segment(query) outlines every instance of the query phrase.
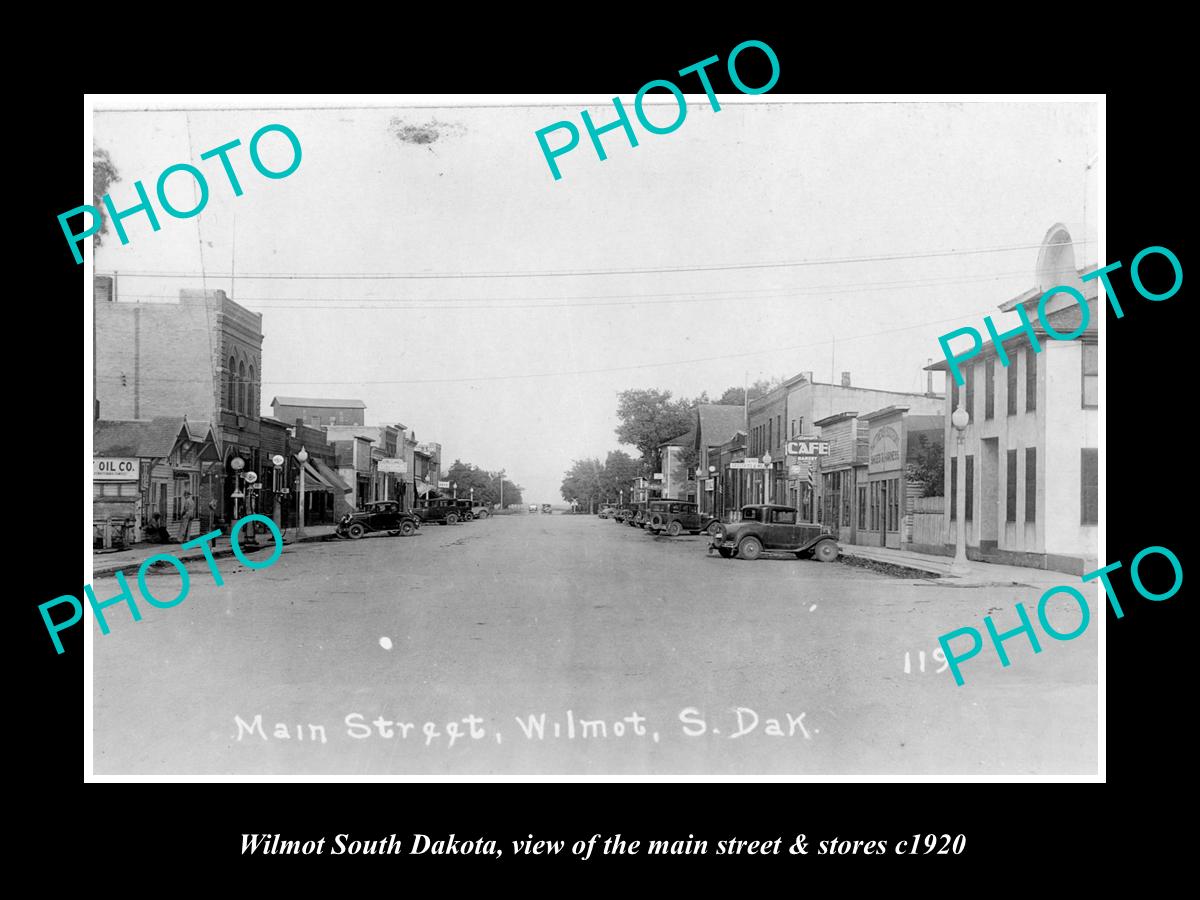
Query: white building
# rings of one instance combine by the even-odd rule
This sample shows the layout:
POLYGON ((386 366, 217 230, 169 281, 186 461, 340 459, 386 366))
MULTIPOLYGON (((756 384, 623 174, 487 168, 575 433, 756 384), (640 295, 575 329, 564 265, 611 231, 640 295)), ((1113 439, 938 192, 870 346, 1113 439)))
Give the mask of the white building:
MULTIPOLYGON (((966 506, 966 542, 970 558, 1081 574, 1098 566, 1098 318, 1096 278, 1084 283, 1080 276, 1098 268, 1094 265, 1077 268, 1071 237, 1060 223, 1047 232, 1038 255, 1034 287, 999 306, 1005 313, 1023 305, 1042 349, 1035 354, 1026 333, 1003 341, 1010 365, 1003 366, 990 340, 976 357, 962 364, 964 385, 957 386, 944 359, 928 368, 947 372, 945 447, 947 508, 944 513, 947 545, 953 546, 957 538, 957 435, 949 420, 961 397, 971 421, 965 430, 966 506), (1038 317, 1038 304, 1044 292, 1058 285, 1070 286, 1084 295, 1090 315, 1087 327, 1073 340, 1053 340, 1038 317)), ((1046 304, 1046 318, 1054 332, 1067 335, 1077 330, 1082 318, 1081 306, 1070 294, 1059 294, 1046 304)), ((1002 323, 993 319, 1000 334, 1014 327, 1005 316, 1002 323)), ((983 333, 982 323, 972 324, 983 333)))

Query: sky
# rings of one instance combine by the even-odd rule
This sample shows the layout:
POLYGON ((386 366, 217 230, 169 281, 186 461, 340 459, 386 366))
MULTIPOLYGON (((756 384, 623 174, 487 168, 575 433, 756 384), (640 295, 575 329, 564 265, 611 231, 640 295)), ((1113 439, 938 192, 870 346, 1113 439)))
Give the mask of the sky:
MULTIPOLYGON (((211 196, 200 214, 185 220, 159 213, 157 233, 140 213, 125 220, 129 244, 110 233, 94 255, 96 274, 117 272, 122 302, 171 302, 182 288, 218 288, 263 317, 263 414, 275 394, 362 399, 369 424, 406 424, 420 440, 441 442, 445 467, 456 459, 509 473, 530 502, 562 502, 558 486, 572 461, 622 449, 615 438, 617 393, 630 388, 658 388, 688 398, 763 378, 813 370, 818 380, 836 380, 847 370, 856 386, 905 391, 925 389, 924 364, 941 356, 937 336, 966 324, 982 329, 982 316, 1033 285, 1038 246, 1051 225, 1063 222, 1076 242, 1077 265, 1096 261, 1097 109, 1092 103, 791 103, 765 95, 749 103, 723 97, 717 113, 700 94, 674 133, 651 135, 631 116, 639 144, 632 148, 620 128, 602 136, 608 159, 598 160, 580 120, 585 107, 598 125, 616 118, 611 105, 300 108, 285 98, 245 109, 97 110, 94 144, 108 151, 122 178, 110 190, 118 210, 136 204, 135 179, 153 196, 160 171, 185 161, 205 172, 211 196), (265 179, 251 165, 247 147, 254 132, 272 122, 292 128, 303 147, 299 168, 284 179, 265 179), (563 119, 577 124, 582 142, 557 160, 564 177, 553 179, 534 132, 563 119), (243 143, 229 154, 245 193, 235 197, 217 159, 200 161, 201 153, 237 138, 243 143)), ((260 143, 264 165, 281 170, 292 160, 287 140, 275 132, 260 143)), ((182 172, 167 180, 167 198, 182 210, 194 207, 194 180, 182 172)), ((676 108, 670 98, 650 119, 667 124, 676 108)))

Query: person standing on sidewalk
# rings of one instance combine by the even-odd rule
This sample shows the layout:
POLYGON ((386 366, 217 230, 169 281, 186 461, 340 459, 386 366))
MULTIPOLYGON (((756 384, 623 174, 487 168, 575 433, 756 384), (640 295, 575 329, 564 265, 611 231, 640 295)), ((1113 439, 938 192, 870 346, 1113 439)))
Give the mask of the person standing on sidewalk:
POLYGON ((181 522, 179 543, 187 542, 191 524, 196 514, 196 504, 194 499, 189 491, 185 491, 181 514, 181 522))

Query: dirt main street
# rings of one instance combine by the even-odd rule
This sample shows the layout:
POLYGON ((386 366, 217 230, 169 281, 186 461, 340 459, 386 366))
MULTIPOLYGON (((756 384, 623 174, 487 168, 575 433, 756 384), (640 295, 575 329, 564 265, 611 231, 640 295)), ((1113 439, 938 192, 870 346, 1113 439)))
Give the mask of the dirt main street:
MULTIPOLYGON (((1021 599, 1032 613, 1041 591, 1031 587, 959 588, 890 578, 853 567, 782 558, 749 562, 706 556, 706 537, 662 538, 591 516, 525 514, 454 526, 425 526, 418 535, 289 546, 275 565, 259 572, 219 559, 225 585, 215 586, 205 564, 191 565, 192 591, 178 608, 158 609, 140 603, 144 619, 134 624, 123 606, 109 608, 110 635, 94 632, 94 742, 96 774, 897 774, 962 775, 1093 774, 1096 769, 1096 607, 1087 633, 1070 643, 1044 639, 1038 655, 1022 635, 1006 642, 1012 665, 1002 669, 990 645, 963 667, 966 684, 960 688, 933 654, 939 634, 994 616, 1001 631, 1019 624, 1012 605, 1021 599)), ((171 569, 147 577, 153 591, 166 598, 177 594, 178 577, 171 569)), ((1079 621, 1071 602, 1050 605, 1050 616, 1067 632, 1079 621)), ((113 578, 94 584, 99 599, 119 593, 113 578)))

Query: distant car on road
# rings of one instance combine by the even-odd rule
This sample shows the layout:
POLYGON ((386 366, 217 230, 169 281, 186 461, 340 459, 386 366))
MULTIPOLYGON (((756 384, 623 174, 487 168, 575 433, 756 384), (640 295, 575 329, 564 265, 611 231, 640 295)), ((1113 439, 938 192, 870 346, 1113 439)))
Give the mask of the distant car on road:
POLYGON ((453 525, 458 523, 461 518, 461 512, 456 500, 449 498, 435 498, 419 502, 411 511, 424 523, 433 523, 453 525))
POLYGON ((528 509, 529 513, 538 513, 538 506, 535 504, 529 504, 528 509))
POLYGON ((345 513, 337 525, 336 532, 339 536, 357 539, 370 532, 385 531, 392 535, 402 535, 407 536, 415 533, 420 524, 420 519, 415 515, 402 511, 398 501, 382 501, 364 504, 360 510, 345 513))
POLYGON ((552 514, 553 510, 552 505, 547 503, 541 505, 541 513, 546 514, 552 514))
POLYGON ((690 501, 672 500, 655 500, 650 502, 646 516, 646 530, 655 534, 664 533, 674 538, 686 531, 693 534, 699 534, 707 530, 711 534, 720 524, 712 515, 699 512, 698 504, 690 501))
POLYGON ((810 557, 823 562, 831 562, 837 559, 841 550, 834 536, 816 524, 797 522, 798 512, 793 508, 775 505, 748 505, 741 509, 741 521, 720 525, 711 536, 709 552, 716 548, 721 558, 758 559, 764 551, 792 552, 801 558, 810 557))

